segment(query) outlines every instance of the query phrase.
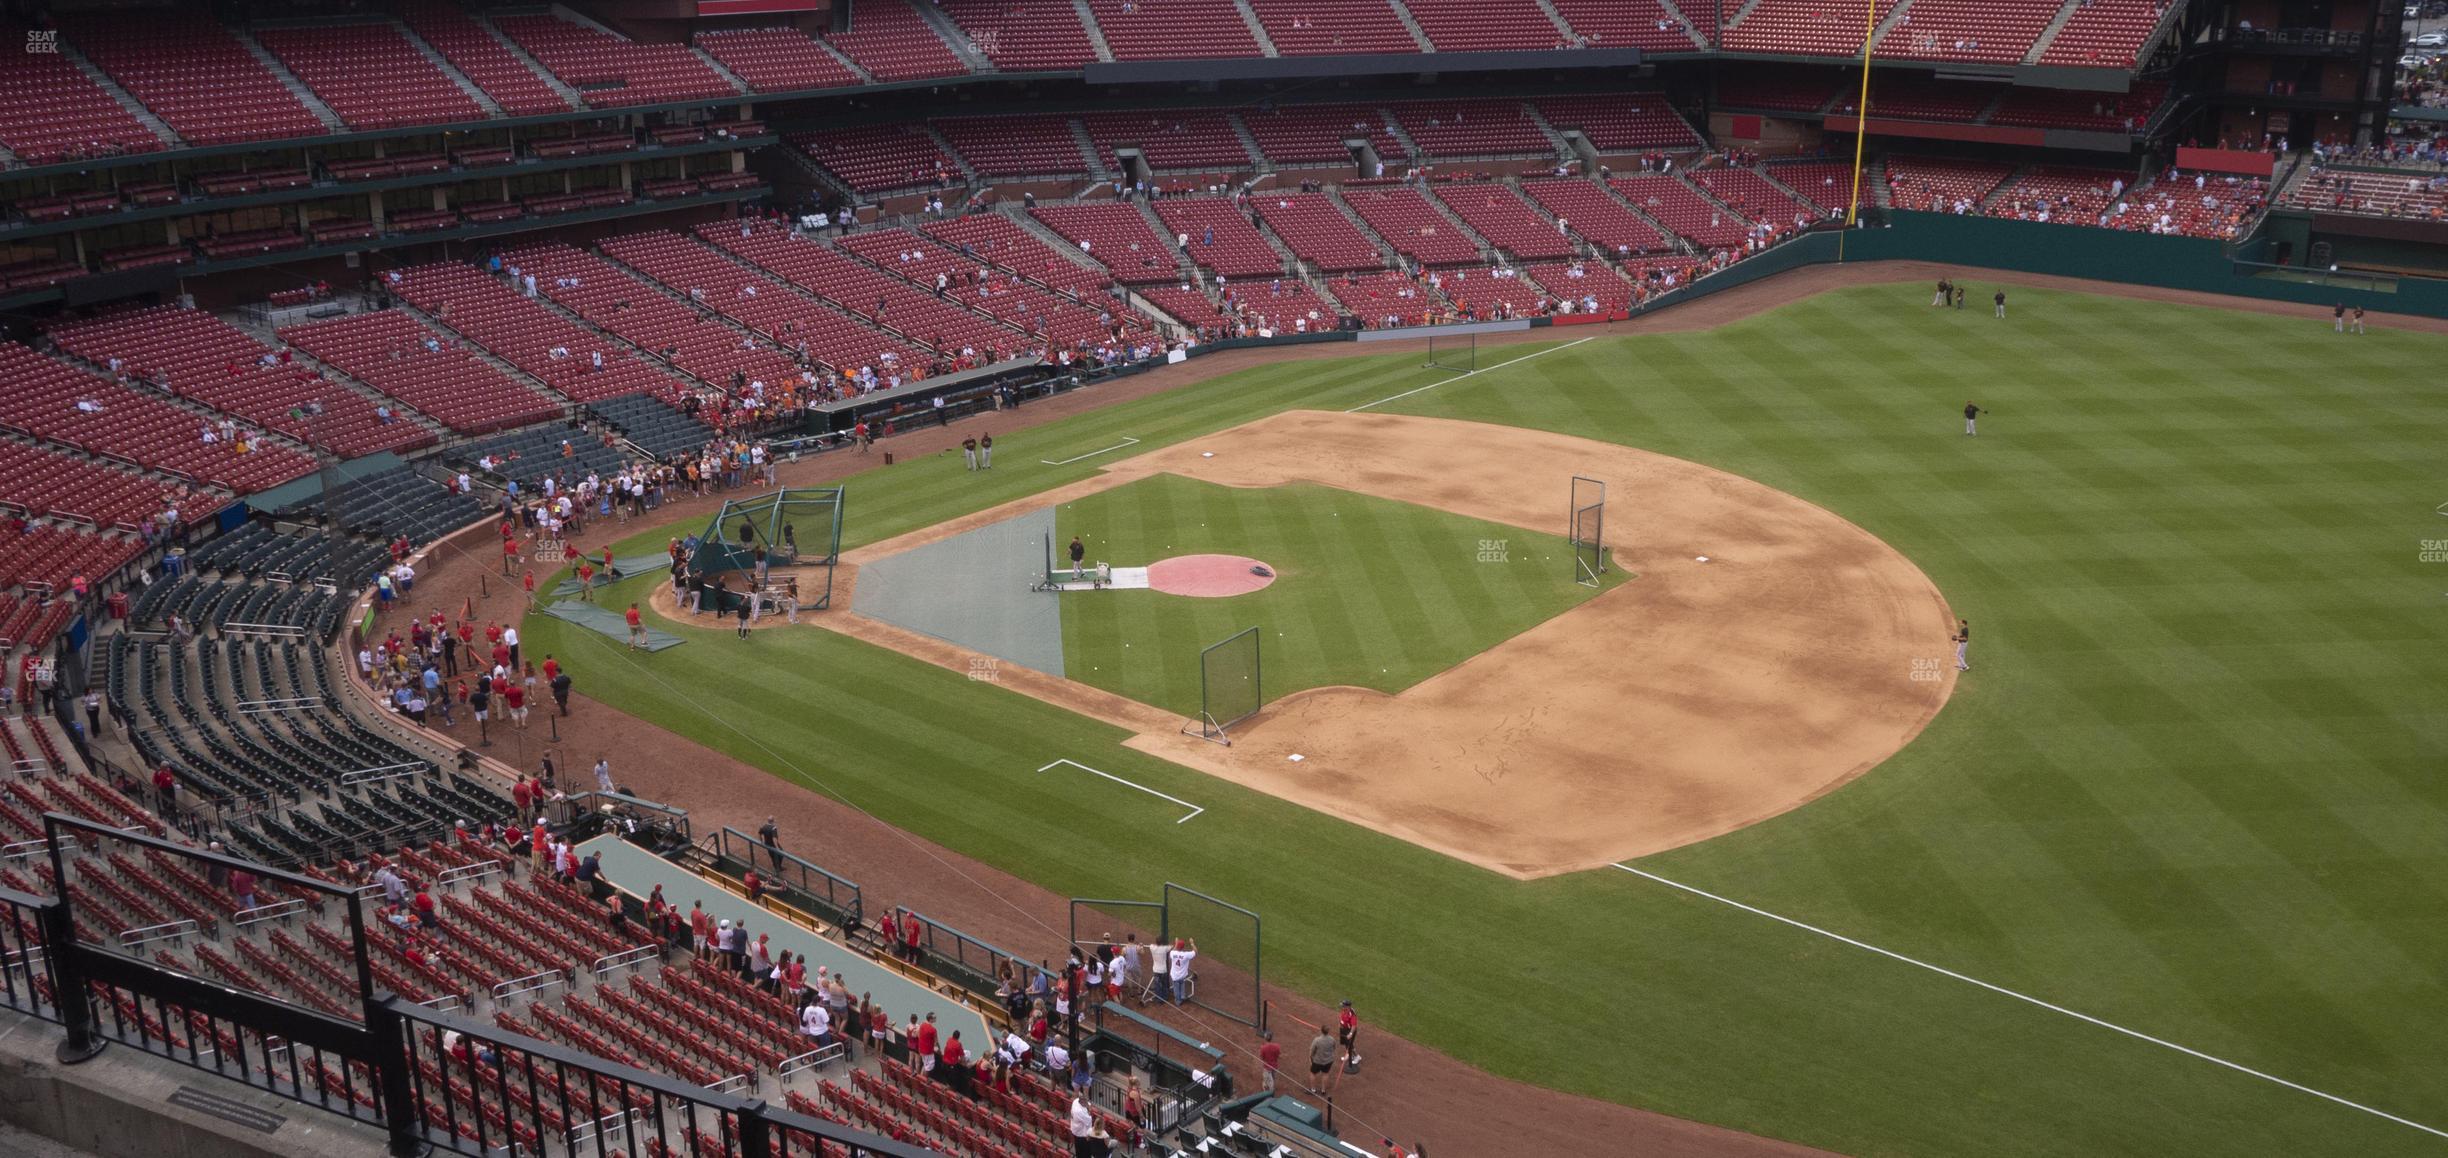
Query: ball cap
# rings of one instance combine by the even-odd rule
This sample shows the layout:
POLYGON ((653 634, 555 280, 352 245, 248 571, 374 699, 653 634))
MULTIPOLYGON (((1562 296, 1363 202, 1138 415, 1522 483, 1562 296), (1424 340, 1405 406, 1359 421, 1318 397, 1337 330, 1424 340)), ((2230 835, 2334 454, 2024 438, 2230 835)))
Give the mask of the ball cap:
POLYGON ((1346 999, 1340 1003, 1341 1007, 1346 1008, 1350 1008, 1353 1004, 1350 1000, 1346 999))

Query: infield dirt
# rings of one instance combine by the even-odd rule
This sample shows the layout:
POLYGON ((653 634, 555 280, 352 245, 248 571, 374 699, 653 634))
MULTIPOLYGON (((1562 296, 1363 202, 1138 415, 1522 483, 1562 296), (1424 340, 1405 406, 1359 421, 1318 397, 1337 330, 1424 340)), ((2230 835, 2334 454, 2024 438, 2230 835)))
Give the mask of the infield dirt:
MULTIPOLYGON (((1004 518, 1164 472, 1240 488, 1310 482, 1554 534, 1563 530, 1568 478, 1577 473, 1610 483, 1613 562, 1638 576, 1395 696, 1351 686, 1310 689, 1269 704, 1224 746, 1182 734, 1180 717, 1071 680, 1005 665, 1001 685, 1133 731, 1130 746, 1520 879, 1589 869, 1717 836, 1801 805, 1874 767, 1921 732, 1954 688, 1947 603, 1920 569, 1872 535, 1819 507, 1763 485, 1685 460, 1549 432, 1416 416, 1290 411, 1116 463, 1097 477, 849 552, 849 564, 868 562, 1004 518)), ((969 669, 970 651, 856 614, 819 616, 813 622, 957 670, 969 669)))

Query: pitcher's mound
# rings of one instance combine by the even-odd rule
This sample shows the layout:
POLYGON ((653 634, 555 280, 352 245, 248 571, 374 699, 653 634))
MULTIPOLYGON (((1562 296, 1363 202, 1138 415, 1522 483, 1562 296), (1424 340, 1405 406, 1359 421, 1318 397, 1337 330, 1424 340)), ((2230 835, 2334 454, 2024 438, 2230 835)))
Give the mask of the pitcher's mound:
POLYGON ((1271 584, 1275 578, 1274 570, 1257 559, 1237 555, 1199 554, 1170 558, 1151 564, 1147 569, 1150 589, 1163 593, 1200 597, 1229 597, 1257 591, 1271 584))

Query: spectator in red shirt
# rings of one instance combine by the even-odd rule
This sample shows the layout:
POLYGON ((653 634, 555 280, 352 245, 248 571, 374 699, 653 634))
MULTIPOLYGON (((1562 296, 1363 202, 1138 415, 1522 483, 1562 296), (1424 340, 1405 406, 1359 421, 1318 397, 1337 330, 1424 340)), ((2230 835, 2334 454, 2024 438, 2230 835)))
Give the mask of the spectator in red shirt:
POLYGON ((915 1034, 913 1050, 919 1057, 921 1072, 930 1076, 934 1074, 939 1061, 939 1032, 935 1024, 935 1014, 929 1012, 915 1034))
POLYGON ((577 573, 582 585, 580 597, 582 601, 593 602, 592 587, 595 571, 591 562, 583 560, 578 564, 577 573))
POLYGON ((229 888, 238 911, 245 911, 257 907, 256 891, 258 878, 253 872, 243 868, 232 869, 229 879, 229 888))
POLYGON ((711 916, 702 909, 700 901, 693 901, 689 916, 689 923, 693 941, 694 951, 701 955, 707 953, 712 945, 713 922, 711 916))
POLYGON ((966 1050, 961 1040, 960 1031, 956 1029, 942 1046, 940 1064, 935 1071, 939 1079, 956 1091, 965 1095, 968 1091, 968 1060, 966 1050))
POLYGON ((910 913, 903 923, 903 947, 905 959, 914 964, 921 962, 921 922, 917 919, 916 914, 910 913))
POLYGON ((527 710, 524 702, 525 690, 520 683, 505 679, 498 684, 503 704, 509 716, 522 729, 527 726, 527 710))
POLYGON ((165 763, 156 769, 152 778, 152 784, 159 799, 161 811, 166 814, 174 814, 176 810, 176 784, 175 775, 169 765, 165 763))
POLYGON ((765 887, 764 882, 752 868, 744 874, 743 885, 752 903, 760 902, 764 895, 765 887))
POLYGON ((1263 1089, 1269 1093, 1275 1092, 1282 1048, 1269 1034, 1265 1034, 1265 1040, 1259 1051, 1259 1055, 1263 1069, 1263 1089))
POLYGON ((420 884, 412 903, 421 926, 428 929, 434 929, 439 927, 438 913, 436 903, 428 891, 420 884))

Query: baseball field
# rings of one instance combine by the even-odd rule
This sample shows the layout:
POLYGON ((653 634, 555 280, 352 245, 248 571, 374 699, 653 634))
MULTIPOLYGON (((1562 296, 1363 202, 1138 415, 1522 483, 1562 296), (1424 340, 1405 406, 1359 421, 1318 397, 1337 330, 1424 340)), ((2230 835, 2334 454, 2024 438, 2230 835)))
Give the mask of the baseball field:
POLYGON ((1269 591, 1192 607, 1146 591, 1063 595, 1067 660, 1133 654, 1097 693, 1178 709, 1186 647, 1239 599, 1272 598, 1302 686, 1356 683, 1397 705, 1499 662, 1520 676, 1525 642, 1609 615, 1608 634, 1545 673, 1557 689, 1631 688, 1614 726, 1522 727, 1522 750, 1572 752, 1589 767, 1520 760, 1514 778, 1581 781, 1657 766, 1678 739, 1645 715, 1683 684, 1763 662, 1743 641, 1773 626, 1794 672, 1823 649, 1845 658, 1843 688, 1755 677, 1728 744, 1769 735, 1791 753, 1865 703, 1887 714, 1871 758, 1723 825, 1652 840, 1657 816, 1552 814, 1552 826, 1609 825, 1638 859, 1536 858, 1515 873, 1229 765, 1191 765, 1104 715, 831 629, 729 633, 665 621, 691 644, 637 659, 601 637, 531 616, 527 646, 583 664, 587 695, 1060 894, 1131 897, 1173 879, 1264 913, 1268 979, 1322 999, 1354 997, 1383 1028, 1521 1081, 1855 1154, 2430 1154, 2448 1143, 2437 1043, 2448 1036, 2448 791, 2437 777, 2448 727, 2447 555, 2440 336, 2331 334, 2327 322, 2020 288, 2012 320, 1926 307, 1927 289, 1895 284, 1838 290, 1713 330, 1480 349, 1476 374, 1422 369, 1418 354, 1283 362, 1006 435, 990 473, 940 455, 851 476, 848 543, 867 549, 1027 504, 1084 504, 1116 550, 1211 549, 1286 561, 1269 591), (1450 445, 1553 448, 1489 456, 1503 468, 1556 476, 1514 515, 1503 499, 1372 492, 1380 463, 1347 462, 1299 487, 1325 455, 1258 463, 1269 439, 1463 431, 1450 445), (1617 464, 1606 527, 1622 571, 1600 592, 1479 558, 1483 539, 1541 555, 1566 531, 1561 454, 1617 464), (1742 550, 1696 565, 1710 527, 1760 553, 1796 533, 1757 510, 1875 539, 1880 559, 1744 572, 1742 550), (1878 617, 1811 618, 1891 579, 1906 615, 1877 648, 1851 638, 1878 617), (1187 824, 1173 802, 1042 768, 1069 759, 1204 809, 1187 824), (1368 542, 1315 524, 1341 493, 1377 525, 1368 542), (1231 543, 1190 524, 1228 507, 1270 523, 1231 543), (1945 637, 1955 615, 1973 625, 1972 670, 1957 675, 1945 637), (1768 693, 1788 698, 1802 729, 1752 714, 1768 693), (1693 503, 1741 492, 1747 505, 1695 519, 1693 503), (1977 439, 1962 434, 1965 401, 1987 407, 1977 439))

